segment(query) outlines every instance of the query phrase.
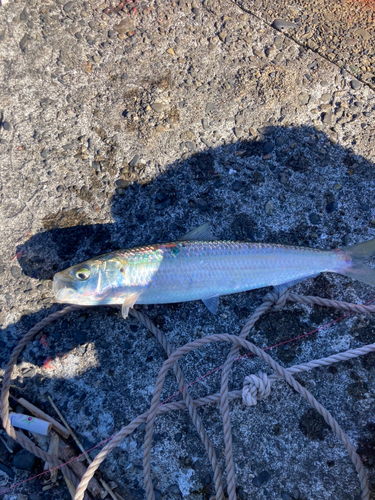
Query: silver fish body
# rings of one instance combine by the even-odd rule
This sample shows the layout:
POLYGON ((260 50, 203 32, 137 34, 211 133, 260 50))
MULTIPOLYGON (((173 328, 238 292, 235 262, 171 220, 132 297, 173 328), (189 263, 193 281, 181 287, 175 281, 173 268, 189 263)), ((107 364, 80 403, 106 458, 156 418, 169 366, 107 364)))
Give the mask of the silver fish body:
POLYGON ((96 258, 56 274, 54 278, 54 289, 56 300, 62 302, 91 305, 110 304, 121 304, 131 308, 135 304, 155 304, 181 302, 202 299, 203 301, 223 295, 301 280, 329 270, 343 274, 352 266, 351 256, 346 252, 338 250, 330 251, 299 247, 279 245, 230 241, 192 241, 188 240, 154 245, 113 252, 96 258))

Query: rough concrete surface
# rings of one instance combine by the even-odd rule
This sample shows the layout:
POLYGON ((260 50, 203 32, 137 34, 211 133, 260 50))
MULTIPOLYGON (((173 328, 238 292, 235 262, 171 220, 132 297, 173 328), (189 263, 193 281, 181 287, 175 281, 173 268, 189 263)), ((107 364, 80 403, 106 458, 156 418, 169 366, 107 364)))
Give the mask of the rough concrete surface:
MULTIPOLYGON (((50 278, 59 270, 106 251, 176 238, 207 221, 218 237, 328 248, 351 244, 375 237, 374 168, 375 93, 363 73, 374 71, 372 24, 355 26, 371 33, 369 40, 362 32, 342 55, 340 47, 348 43, 344 28, 331 41, 339 50, 325 53, 323 39, 315 36, 321 28, 322 5, 293 2, 295 14, 284 3, 212 1, 127 1, 123 4, 74 1, 31 0, 4 4, 0 11, 1 140, 0 341, 1 368, 5 367, 10 353, 26 330, 59 306, 54 304, 50 278), (272 28, 273 20, 280 19, 298 24, 294 35, 272 28), (305 7, 316 22, 311 38, 308 18, 299 15, 305 7), (353 85, 354 70, 347 66, 352 58, 362 82, 353 85)), ((165 356, 160 346, 136 319, 123 320, 118 312, 105 307, 76 312, 46 328, 22 353, 11 389, 55 417, 47 397, 49 393, 88 449, 105 439, 148 408, 157 374, 165 356)), ((305 402, 281 381, 273 387, 271 396, 251 409, 233 401, 231 411, 238 499, 351 500, 360 498, 359 481, 344 448, 305 402)), ((374 355, 296 377, 333 413, 355 444, 367 469, 374 497, 375 473, 374 405, 375 381, 374 355)), ((176 412, 157 418, 152 455, 152 471, 157 499, 207 500, 214 493, 210 464, 186 412, 176 412)), ((221 298, 219 314, 213 317, 200 302, 142 307, 176 347, 214 332, 236 334, 263 297, 267 289, 221 298)), ((374 319, 352 316, 312 335, 269 351, 285 367, 374 342, 374 319)), ((330 309, 287 304, 281 312, 265 314, 250 336, 262 348, 304 334, 343 315, 330 309)), ((108 457, 100 468, 107 481, 117 483, 117 492, 126 500, 144 499, 142 460, 143 427, 139 429, 108 457)), ((295 287, 302 293, 362 303, 374 298, 371 287, 328 273, 295 287)), ((207 346, 180 362, 188 383, 222 364, 230 346, 224 344, 207 346)), ((0 443, 0 483, 3 488, 43 471, 38 459, 25 472, 25 455, 17 459, 0 443)), ((62 477, 57 487, 43 492, 40 477, 4 494, 4 499, 70 499, 62 477)), ((213 406, 198 410, 218 453, 220 464, 224 466, 222 427, 219 407, 213 406)), ((231 387, 241 388, 245 375, 267 369, 262 362, 246 358, 234 364, 231 387)), ((218 391, 219 371, 191 387, 194 398, 218 391)), ((163 392, 163 399, 177 391, 176 382, 170 374, 163 392)), ((364 19, 373 19, 373 11, 367 10, 364 19)), ((356 16, 364 12, 352 2, 356 16)), ((341 10, 337 1, 331 15, 341 10)))

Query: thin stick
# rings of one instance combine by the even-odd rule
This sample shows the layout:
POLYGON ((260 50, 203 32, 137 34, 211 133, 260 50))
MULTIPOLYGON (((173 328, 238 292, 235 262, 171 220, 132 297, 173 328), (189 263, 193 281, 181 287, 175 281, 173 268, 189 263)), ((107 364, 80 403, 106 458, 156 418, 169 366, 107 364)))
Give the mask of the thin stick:
MULTIPOLYGON (((48 396, 48 398, 51 404, 58 415, 66 427, 76 443, 79 448, 82 452, 89 463, 90 464, 92 463, 92 459, 90 457, 86 452, 83 446, 80 442, 78 438, 61 413, 58 409, 50 396, 48 396)), ((99 478, 102 485, 112 498, 114 500, 118 500, 118 499, 115 495, 115 494, 106 482, 101 478, 99 478)))

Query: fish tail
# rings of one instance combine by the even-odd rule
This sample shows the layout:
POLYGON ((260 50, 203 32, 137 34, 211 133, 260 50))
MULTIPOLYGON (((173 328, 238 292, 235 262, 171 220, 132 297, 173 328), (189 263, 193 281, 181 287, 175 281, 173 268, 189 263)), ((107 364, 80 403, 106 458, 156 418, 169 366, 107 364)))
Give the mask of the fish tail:
POLYGON ((351 262, 351 266, 344 270, 339 272, 339 273, 375 287, 375 270, 368 265, 364 264, 364 262, 375 255, 375 238, 368 241, 341 249, 350 257, 351 262))

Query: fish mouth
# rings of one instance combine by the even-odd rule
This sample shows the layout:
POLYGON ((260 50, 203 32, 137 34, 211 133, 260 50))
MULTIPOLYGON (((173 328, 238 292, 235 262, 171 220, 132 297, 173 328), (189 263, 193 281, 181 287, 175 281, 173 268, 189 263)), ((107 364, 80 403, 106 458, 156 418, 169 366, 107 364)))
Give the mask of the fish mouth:
POLYGON ((81 302, 82 297, 80 296, 74 288, 72 282, 65 276, 61 273, 57 273, 53 279, 53 290, 56 301, 62 303, 77 303, 81 302))

